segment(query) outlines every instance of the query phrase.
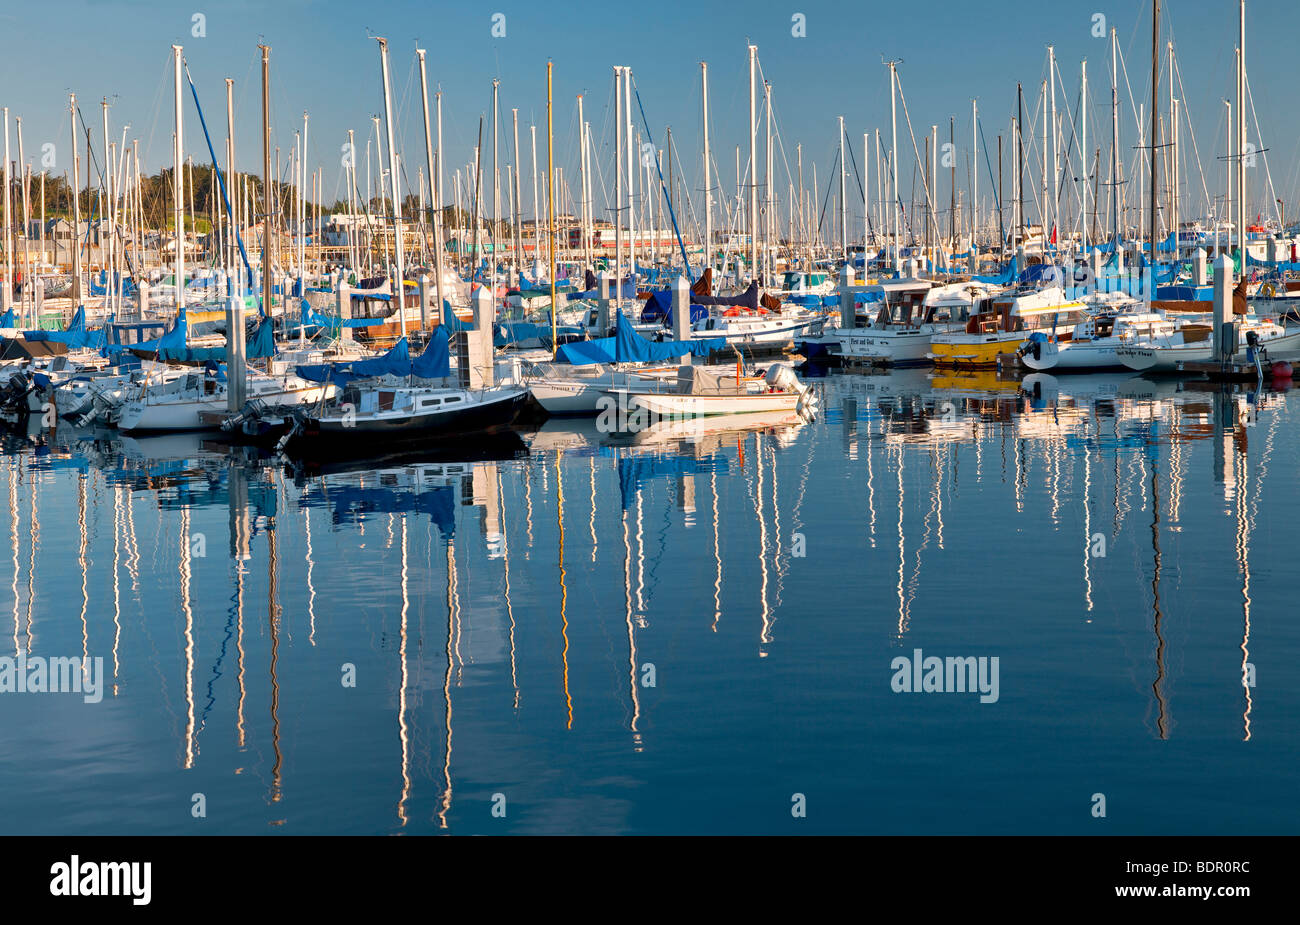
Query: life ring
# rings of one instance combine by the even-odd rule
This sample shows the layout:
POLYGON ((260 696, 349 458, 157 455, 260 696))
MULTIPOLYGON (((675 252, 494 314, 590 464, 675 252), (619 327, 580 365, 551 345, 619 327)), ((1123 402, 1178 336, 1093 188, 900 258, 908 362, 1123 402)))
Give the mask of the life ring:
POLYGON ((1263 284, 1260 288, 1261 295, 1272 299, 1276 294, 1276 288, 1273 283, 1269 282, 1263 284))

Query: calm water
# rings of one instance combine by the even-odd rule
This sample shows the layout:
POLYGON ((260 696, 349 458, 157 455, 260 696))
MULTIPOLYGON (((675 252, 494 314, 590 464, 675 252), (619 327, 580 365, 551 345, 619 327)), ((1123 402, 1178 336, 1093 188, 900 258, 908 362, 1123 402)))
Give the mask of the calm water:
POLYGON ((1040 380, 1037 392, 994 381, 909 374, 826 377, 820 420, 720 420, 612 444, 589 424, 559 422, 473 458, 405 457, 365 470, 304 473, 190 436, 137 440, 71 430, 6 441, 0 463, 0 638, 9 654, 103 657, 107 693, 94 705, 73 694, 0 694, 0 801, 6 833, 1275 833, 1300 827, 1294 784, 1300 726, 1300 623, 1295 621, 1298 397, 1216 393, 1114 376, 1040 380), (892 660, 918 649, 927 655, 999 658, 1000 699, 982 704, 978 694, 894 693, 892 660), (1106 795, 1106 819, 1092 817, 1096 793, 1106 795), (792 816, 796 793, 806 800, 806 819, 792 816), (1254 667, 1256 687, 1243 686, 1243 663, 1254 667))

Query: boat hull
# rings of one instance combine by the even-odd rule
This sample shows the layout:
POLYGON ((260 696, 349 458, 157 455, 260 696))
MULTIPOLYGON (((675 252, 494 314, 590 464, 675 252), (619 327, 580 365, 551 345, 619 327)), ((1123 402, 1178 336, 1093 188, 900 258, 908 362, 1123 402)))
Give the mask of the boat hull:
POLYGON ((326 455, 334 458, 372 454, 377 445, 387 446, 432 443, 494 433, 510 426, 527 404, 528 390, 506 390, 500 395, 469 403, 453 411, 442 411, 436 414, 373 419, 362 416, 347 422, 340 418, 306 417, 301 427, 290 432, 281 447, 291 455, 307 454, 326 455))

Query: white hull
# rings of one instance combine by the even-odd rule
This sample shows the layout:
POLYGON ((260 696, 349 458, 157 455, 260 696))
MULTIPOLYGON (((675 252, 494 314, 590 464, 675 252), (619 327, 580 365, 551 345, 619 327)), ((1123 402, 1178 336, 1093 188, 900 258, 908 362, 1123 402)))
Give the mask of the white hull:
MULTIPOLYGON (((196 430, 206 428, 200 416, 204 412, 220 412, 227 409, 228 398, 223 390, 218 394, 200 399, 156 400, 143 399, 123 402, 116 422, 118 429, 125 432, 139 431, 144 432, 196 430)), ((334 394, 336 387, 332 385, 317 385, 300 389, 260 392, 254 396, 268 405, 300 405, 316 403, 334 394)))
POLYGON ((859 359, 888 364, 921 363, 927 360, 931 346, 932 332, 912 331, 903 332, 875 331, 868 330, 851 332, 841 331, 834 336, 839 345, 829 349, 830 355, 848 359, 859 359))
POLYGON ((627 407, 631 410, 643 409, 651 414, 661 417, 685 417, 797 410, 801 396, 793 392, 759 393, 744 395, 692 395, 625 392, 627 399, 627 407))
POLYGON ((1057 370, 1100 370, 1124 367, 1116 351, 1125 343, 1118 340, 1106 339, 1090 342, 1049 342, 1042 345, 1040 356, 1036 357, 1032 352, 1027 352, 1020 358, 1023 364, 1036 371, 1057 370))

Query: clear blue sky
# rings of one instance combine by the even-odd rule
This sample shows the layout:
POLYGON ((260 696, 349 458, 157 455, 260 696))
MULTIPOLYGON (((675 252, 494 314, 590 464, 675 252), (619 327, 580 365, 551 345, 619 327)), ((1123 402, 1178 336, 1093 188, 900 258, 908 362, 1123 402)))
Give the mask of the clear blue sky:
MULTIPOLYGON (((402 149, 412 182, 424 152, 413 49, 428 49, 430 81, 444 90, 444 125, 448 172, 470 161, 479 114, 490 115, 491 79, 501 79, 503 165, 509 162, 509 111, 517 106, 526 158, 528 123, 538 123, 540 160, 545 158, 545 64, 553 59, 557 162, 578 185, 575 94, 584 91, 607 185, 612 183, 612 65, 631 65, 657 144, 670 124, 692 188, 699 187, 700 61, 708 60, 714 151, 726 187, 734 186, 734 145, 746 144, 747 40, 757 44, 764 74, 772 83, 780 136, 792 166, 796 142, 803 142, 806 174, 816 162, 823 193, 836 146, 836 116, 842 115, 860 153, 862 131, 889 126, 888 77, 880 56, 903 58, 901 77, 917 138, 936 122, 945 141, 949 115, 956 115, 959 185, 964 188, 971 97, 977 97, 989 147, 1011 117, 1018 79, 1031 100, 1045 74, 1046 44, 1054 42, 1070 105, 1077 99, 1080 58, 1088 57, 1093 133, 1109 132, 1109 42, 1092 37, 1094 13, 1117 28, 1134 97, 1149 97, 1150 4, 1056 4, 1015 0, 986 4, 964 2, 876 3, 789 2, 523 3, 452 4, 226 0, 61 0, 56 5, 10 4, 0 15, 0 104, 23 117, 27 157, 39 171, 42 143, 56 143, 56 174, 67 169, 67 92, 73 90, 98 136, 100 97, 109 96, 113 139, 128 122, 152 170, 170 163, 171 103, 170 44, 182 43, 212 130, 224 134, 224 77, 235 78, 239 167, 258 171, 258 39, 271 44, 274 139, 286 156, 304 109, 310 113, 310 163, 325 168, 325 200, 343 196, 338 166, 348 127, 364 139, 382 106, 377 45, 367 34, 388 37, 402 149), (491 36, 494 12, 506 16, 506 37, 491 36), (806 17, 806 38, 791 36, 794 13, 806 17), (205 16, 206 37, 192 36, 194 13, 205 16)), ((1164 7, 1165 38, 1174 39, 1210 193, 1222 185, 1223 98, 1231 95, 1236 2, 1175 0, 1164 7)), ((1294 46, 1300 20, 1294 0, 1254 0, 1248 6, 1247 52, 1257 112, 1277 194, 1296 207, 1298 147, 1294 46)), ((186 151, 208 160, 191 102, 186 105, 186 151)), ((1123 149, 1136 141, 1126 88, 1121 81, 1123 149)), ((905 195, 911 175, 911 148, 899 115, 905 195)), ((783 196, 787 180, 779 154, 776 189, 783 196)), ((525 212, 532 212, 526 172, 525 212)))

